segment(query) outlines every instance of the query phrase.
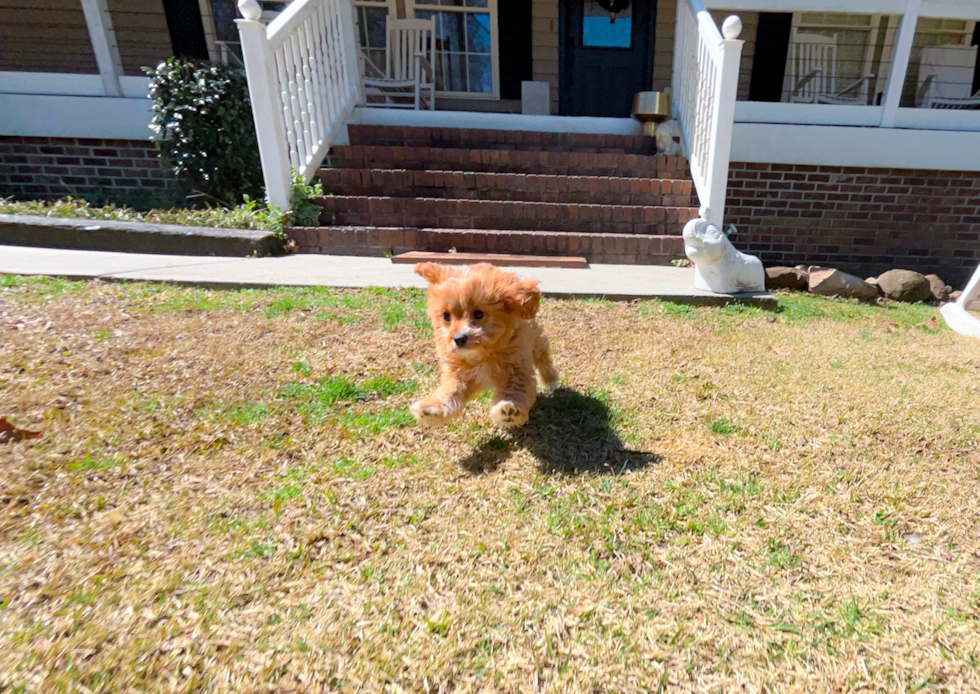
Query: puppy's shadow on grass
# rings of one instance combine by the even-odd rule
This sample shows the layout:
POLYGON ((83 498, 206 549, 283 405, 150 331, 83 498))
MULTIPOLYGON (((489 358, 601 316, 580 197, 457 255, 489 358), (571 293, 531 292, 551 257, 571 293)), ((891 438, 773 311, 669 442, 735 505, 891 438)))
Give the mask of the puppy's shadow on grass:
POLYGON ((542 473, 614 475, 660 463, 661 456, 648 452, 629 450, 620 439, 613 426, 613 417, 607 405, 600 399, 568 389, 562 388, 549 395, 540 396, 531 411, 529 421, 507 436, 497 435, 482 441, 471 454, 460 462, 461 467, 473 474, 493 473, 518 447, 527 450, 535 458, 542 473))

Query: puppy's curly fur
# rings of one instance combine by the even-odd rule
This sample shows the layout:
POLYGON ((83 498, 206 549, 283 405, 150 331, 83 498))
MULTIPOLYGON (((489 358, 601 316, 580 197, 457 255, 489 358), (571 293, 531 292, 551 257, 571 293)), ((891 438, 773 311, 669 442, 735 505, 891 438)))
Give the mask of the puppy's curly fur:
POLYGON ((410 409, 418 420, 427 424, 442 424, 460 413, 468 400, 485 391, 494 390, 494 402, 490 414, 493 421, 504 428, 516 427, 527 421, 528 413, 536 398, 535 369, 541 384, 553 391, 560 377, 551 361, 548 340, 535 318, 542 295, 537 280, 524 280, 484 262, 464 269, 455 269, 432 263, 420 263, 414 271, 429 282, 427 312, 433 327, 441 371, 441 383, 431 395, 413 404, 410 409))

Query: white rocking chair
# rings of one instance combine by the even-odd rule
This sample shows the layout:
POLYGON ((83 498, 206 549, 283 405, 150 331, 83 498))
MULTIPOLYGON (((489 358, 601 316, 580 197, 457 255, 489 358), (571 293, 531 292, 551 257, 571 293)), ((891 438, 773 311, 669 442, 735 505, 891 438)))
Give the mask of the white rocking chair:
POLYGON ((967 285, 959 299, 954 303, 949 303, 941 308, 941 313, 948 326, 956 332, 965 335, 980 338, 980 318, 970 313, 969 309, 980 309, 980 266, 967 285))
POLYGON ((837 58, 837 35, 825 36, 817 34, 802 34, 794 27, 790 43, 789 70, 791 89, 789 101, 795 103, 813 103, 847 105, 867 105, 870 81, 876 76, 872 73, 868 74, 842 89, 837 90, 835 77, 837 58))
MULTIPOLYGON (((364 82, 367 105, 373 107, 420 109, 435 109, 435 79, 432 67, 435 60, 435 19, 397 19, 389 15, 387 22, 387 38, 385 71, 382 76, 364 76, 364 82)), ((365 66, 374 66, 368 62, 365 66)))
POLYGON ((919 85, 916 95, 915 107, 948 110, 980 110, 980 91, 972 92, 973 79, 977 55, 977 46, 945 45, 923 48, 919 71, 919 85))

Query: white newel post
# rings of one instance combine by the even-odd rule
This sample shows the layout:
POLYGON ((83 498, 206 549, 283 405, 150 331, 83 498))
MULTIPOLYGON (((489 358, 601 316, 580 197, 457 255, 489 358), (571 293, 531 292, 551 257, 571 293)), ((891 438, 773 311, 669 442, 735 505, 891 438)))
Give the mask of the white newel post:
POLYGON ((724 213, 727 195, 727 190, 741 54, 744 41, 737 39, 742 29, 742 22, 737 16, 730 16, 725 21, 722 28, 723 39, 720 46, 720 67, 715 76, 715 97, 709 140, 711 144, 708 152, 707 175, 708 201, 702 201, 700 216, 723 230, 724 213))
POLYGON ((280 100, 275 61, 268 39, 266 26, 258 20, 261 15, 261 8, 257 0, 239 0, 238 7, 244 18, 236 20, 240 35, 264 179, 269 203, 287 210, 290 203, 291 173, 282 113, 279 108, 280 100))

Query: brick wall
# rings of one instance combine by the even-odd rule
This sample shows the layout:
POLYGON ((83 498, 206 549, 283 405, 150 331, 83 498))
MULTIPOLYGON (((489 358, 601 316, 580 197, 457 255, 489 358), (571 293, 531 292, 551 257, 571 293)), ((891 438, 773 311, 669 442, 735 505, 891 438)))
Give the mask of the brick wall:
POLYGON ((557 114, 559 102, 559 37, 558 33, 559 13, 559 0, 532 0, 532 77, 534 81, 548 82, 550 86, 551 112, 557 114))
POLYGON ((162 193, 175 183, 171 173, 162 164, 153 143, 145 141, 26 137, 0 137, 0 196, 12 196, 18 198, 54 198, 96 192, 123 194, 139 190, 162 193))
POLYGON ((949 284, 964 283, 980 261, 980 173, 741 163, 732 163, 725 220, 739 227, 734 242, 739 249, 760 256, 766 265, 824 264, 867 277, 895 267, 937 273, 949 284))

